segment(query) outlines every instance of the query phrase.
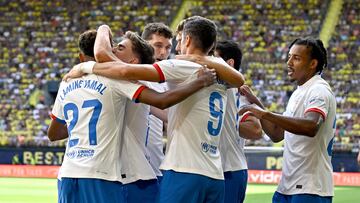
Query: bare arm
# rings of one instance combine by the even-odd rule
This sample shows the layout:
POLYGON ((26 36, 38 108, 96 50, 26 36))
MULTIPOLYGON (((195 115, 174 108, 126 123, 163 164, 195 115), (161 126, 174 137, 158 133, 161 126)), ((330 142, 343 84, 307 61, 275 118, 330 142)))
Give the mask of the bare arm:
POLYGON ((158 108, 151 106, 150 107, 150 113, 158 118, 164 122, 168 122, 168 116, 167 118, 168 112, 168 110, 164 109, 166 110, 162 110, 158 108))
POLYGON ((225 63, 220 63, 214 60, 211 60, 209 57, 197 55, 180 55, 176 56, 177 59, 193 61, 194 62, 202 65, 206 65, 208 68, 215 69, 219 78, 224 81, 225 81, 230 85, 233 87, 239 87, 243 85, 244 83, 244 76, 229 65, 225 63))
POLYGON ((127 80, 142 80, 155 82, 159 82, 160 78, 159 74, 155 68, 151 65, 145 64, 129 64, 119 61, 115 62, 97 63, 96 62, 93 69, 93 73, 99 75, 110 78, 114 79, 127 80))
POLYGON ((216 75, 215 71, 213 71, 206 69, 202 69, 199 71, 199 75, 197 79, 187 84, 180 86, 172 90, 167 91, 163 93, 159 93, 151 89, 144 89, 141 93, 138 99, 142 103, 148 104, 156 107, 161 109, 165 109, 182 101, 197 91, 212 84, 216 81, 216 75))
MULTIPOLYGON (((284 139, 284 129, 267 120, 261 119, 260 120, 262 128, 266 134, 270 137, 273 142, 279 142, 284 139)), ((251 103, 256 104, 259 108, 264 109, 265 109, 264 105, 261 102, 254 94, 250 88, 246 85, 243 85, 243 86, 239 88, 239 92, 245 96, 248 100, 251 103)))
POLYGON ((119 60, 112 51, 112 35, 110 27, 106 25, 102 25, 98 28, 94 47, 94 52, 95 60, 98 62, 103 63, 101 62, 115 61, 119 60))
POLYGON ((246 121, 239 122, 239 136, 246 139, 253 139, 251 140, 260 139, 262 136, 262 130, 260 122, 256 117, 250 115, 244 120, 246 121))
POLYGON ((359 166, 360 164, 360 151, 359 151, 357 159, 359 166))
POLYGON ((48 129, 48 132, 47 132, 49 140, 52 141, 62 140, 63 139, 68 138, 68 133, 66 125, 59 122, 55 120, 52 120, 48 129))
POLYGON ((318 129, 322 122, 322 118, 320 114, 316 112, 307 112, 304 116, 304 118, 289 117, 273 113, 263 109, 253 104, 254 105, 248 105, 242 108, 240 114, 246 111, 251 111, 255 117, 260 119, 264 130, 269 136, 273 141, 282 141, 284 134, 284 130, 296 134, 310 137, 314 137, 317 133, 318 129))

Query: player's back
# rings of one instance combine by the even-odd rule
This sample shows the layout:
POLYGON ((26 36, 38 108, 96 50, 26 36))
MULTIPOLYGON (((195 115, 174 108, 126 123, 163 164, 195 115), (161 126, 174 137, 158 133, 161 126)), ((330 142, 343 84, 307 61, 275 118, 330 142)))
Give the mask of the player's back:
POLYGON ((57 118, 64 118, 68 127, 69 137, 63 163, 59 175, 61 177, 84 178, 95 178, 115 181, 121 179, 120 168, 120 154, 122 125, 125 111, 126 97, 133 97, 132 93, 136 91, 139 86, 135 85, 127 86, 126 82, 121 82, 94 75, 88 75, 81 78, 61 83, 53 112, 57 118))
POLYGON ((150 106, 145 104, 138 103, 134 103, 128 99, 126 106, 126 110, 124 123, 123 144, 121 155, 122 168, 121 170, 124 184, 134 182, 138 180, 145 180, 156 179, 156 175, 151 166, 148 159, 149 158, 149 154, 147 150, 146 145, 148 141, 148 117, 150 110, 150 106))
MULTIPOLYGON (((221 165, 221 160, 218 147, 220 139, 220 134, 224 117, 224 111, 226 107, 226 86, 221 82, 202 89, 178 104, 169 109, 168 133, 169 139, 167 147, 168 147, 166 155, 161 167, 164 170, 172 170, 180 172, 193 173, 203 175, 217 179, 223 179, 223 173, 221 165)), ((163 72, 170 88, 194 80, 197 76, 197 72, 201 66, 198 64, 176 60, 171 60, 171 62, 158 62, 163 72), (167 70, 166 65, 177 67, 171 70, 167 70)))

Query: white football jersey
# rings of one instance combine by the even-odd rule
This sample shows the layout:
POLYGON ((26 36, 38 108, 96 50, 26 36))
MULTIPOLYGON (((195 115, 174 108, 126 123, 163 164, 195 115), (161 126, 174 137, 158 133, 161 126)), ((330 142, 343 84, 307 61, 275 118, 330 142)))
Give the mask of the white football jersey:
POLYGON ((317 74, 305 83, 297 88, 291 96, 284 115, 286 116, 304 118, 305 113, 310 111, 320 113, 324 120, 319 129, 315 137, 310 137, 297 135, 285 131, 284 140, 284 148, 282 176, 277 191, 283 194, 289 195, 306 193, 309 194, 315 194, 321 196, 333 196, 333 181, 332 174, 333 170, 331 162, 332 147, 336 123, 336 101, 333 93, 328 83, 317 74))
MULTIPOLYGON (((216 179, 224 179, 219 148, 220 136, 224 118, 226 106, 226 88, 224 84, 217 83, 200 90, 188 98, 169 109, 168 122, 168 146, 165 158, 160 168, 164 170, 173 170, 179 172, 192 173, 206 176, 216 179)), ((160 72, 160 76, 169 83, 170 89, 174 86, 189 83, 197 78, 197 72, 202 65, 186 61, 178 60, 166 60, 155 63, 154 65, 160 72)), ((225 63, 222 59, 210 57, 220 62, 225 63)))
POLYGON ((148 117, 150 110, 150 106, 145 104, 137 103, 128 100, 126 106, 126 110, 124 123, 123 144, 121 155, 122 170, 121 171, 123 179, 122 182, 125 184, 134 182, 138 180, 145 180, 156 179, 156 176, 149 162, 148 158, 149 156, 146 147, 148 136, 148 117))
MULTIPOLYGON (((149 161, 154 171, 157 176, 162 176, 162 174, 159 168, 164 158, 163 147, 163 121, 150 113, 148 119, 149 124, 147 144, 146 145, 147 148, 149 153, 149 161)), ((168 90, 167 86, 165 84, 159 83, 148 82, 147 85, 148 87, 157 91, 158 92, 164 92, 168 90)))
POLYGON ((121 136, 123 129, 123 123, 125 111, 125 104, 128 99, 137 99, 138 96, 145 87, 141 85, 125 81, 118 81, 91 74, 78 79, 74 79, 67 82, 62 82, 60 86, 52 112, 52 118, 67 124, 69 135, 68 141, 63 162, 59 172, 59 178, 65 177, 76 178, 95 178, 113 181, 121 181, 121 170, 120 153, 122 140, 121 136))
POLYGON ((223 129, 221 133, 220 140, 220 148, 219 146, 221 156, 222 164, 224 172, 231 171, 236 171, 240 170, 247 169, 247 163, 244 151, 245 140, 239 136, 239 121, 244 121, 249 114, 246 113, 240 117, 238 113, 241 107, 247 104, 250 104, 246 98, 240 94, 236 88, 232 88, 227 90, 227 103, 226 107, 224 124, 223 129))

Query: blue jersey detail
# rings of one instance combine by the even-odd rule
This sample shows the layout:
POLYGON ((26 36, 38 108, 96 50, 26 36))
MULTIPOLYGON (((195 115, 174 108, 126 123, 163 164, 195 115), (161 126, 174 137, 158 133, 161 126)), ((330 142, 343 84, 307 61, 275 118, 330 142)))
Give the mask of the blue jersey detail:
POLYGON ((210 135, 215 136, 219 135, 222 126, 223 120, 223 103, 222 96, 217 92, 212 92, 210 95, 209 101, 210 115, 212 117, 218 120, 217 122, 217 126, 214 127, 214 122, 210 120, 209 122, 208 120, 208 126, 207 128, 210 135), (215 101, 218 101, 219 103, 219 110, 216 110, 215 107, 215 101))

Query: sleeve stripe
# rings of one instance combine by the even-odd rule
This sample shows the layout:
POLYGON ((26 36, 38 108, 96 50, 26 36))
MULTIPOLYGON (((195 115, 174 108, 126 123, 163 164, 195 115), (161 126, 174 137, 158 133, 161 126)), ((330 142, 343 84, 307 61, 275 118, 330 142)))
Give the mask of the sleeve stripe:
POLYGON ((154 63, 153 66, 157 71, 159 75, 160 79, 159 83, 165 82, 165 77, 161 69, 158 64, 154 63))
POLYGON ((63 124, 67 124, 66 123, 65 121, 58 118, 56 116, 51 113, 50 114, 51 119, 63 124))
POLYGON ((307 109, 304 114, 308 112, 315 112, 320 113, 324 121, 326 117, 326 115, 321 109, 315 108, 309 108, 311 109, 307 109))
POLYGON ((252 113, 248 112, 244 114, 240 121, 241 122, 245 122, 245 121, 251 114, 252 113))
POLYGON ((138 97, 139 97, 142 91, 146 88, 147 88, 147 87, 143 85, 139 87, 134 94, 132 100, 133 101, 136 103, 139 103, 138 97))

